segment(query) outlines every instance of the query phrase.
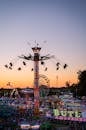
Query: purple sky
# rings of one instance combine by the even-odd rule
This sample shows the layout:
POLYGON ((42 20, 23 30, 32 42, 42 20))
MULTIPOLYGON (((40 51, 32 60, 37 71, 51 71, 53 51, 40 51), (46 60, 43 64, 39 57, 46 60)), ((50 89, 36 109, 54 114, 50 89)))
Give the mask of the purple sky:
MULTIPOLYGON (((4 69, 4 64, 7 64, 10 60, 15 58, 23 53, 26 54, 32 53, 30 48, 31 47, 27 45, 27 42, 30 42, 32 47, 34 45, 34 41, 37 40, 41 47, 42 45, 42 49, 41 53, 43 54, 47 54, 49 53, 54 55, 59 59, 60 59, 62 64, 67 63, 68 63, 69 67, 69 68, 65 74, 64 73, 62 69, 60 70, 62 71, 54 73, 55 78, 56 76, 64 78, 64 75, 67 74, 69 78, 68 80, 72 82, 71 80, 73 76, 73 75, 77 76, 76 74, 78 70, 82 70, 86 69, 86 1, 84 0, 12 0, 0 0, 0 60, 1 58, 0 67, 1 79, 5 80, 5 81, 4 85, 6 82, 11 80, 12 82, 17 81, 10 78, 12 77, 7 75, 8 71, 4 69), (42 42, 46 40, 47 41, 46 43, 42 42)), ((50 78, 54 68, 53 65, 50 65, 50 69, 52 72, 49 72, 50 78)), ((9 74, 9 75, 13 75, 14 71, 10 73, 9 74)), ((2 80, 0 80, 1 84, 0 86, 2 86, 2 80)), ((26 72, 22 72, 23 76, 26 72)), ((49 76, 48 74, 44 73, 45 75, 49 76)), ((16 71, 14 75, 17 75, 16 71)), ((52 84, 53 81, 51 81, 51 86, 52 84)), ((20 79, 22 80, 22 76, 20 79)), ((66 78, 64 82, 67 80, 66 78)))

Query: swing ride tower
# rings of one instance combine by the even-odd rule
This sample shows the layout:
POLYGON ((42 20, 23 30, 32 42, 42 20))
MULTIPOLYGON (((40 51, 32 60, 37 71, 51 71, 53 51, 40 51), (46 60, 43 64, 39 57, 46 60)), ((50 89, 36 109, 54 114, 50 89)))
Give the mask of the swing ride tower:
POLYGON ((42 48, 37 46, 32 48, 34 55, 33 62, 34 60, 34 114, 37 115, 39 114, 39 53, 41 49, 42 48))
MULTIPOLYGON (((45 64, 44 60, 47 60, 53 57, 54 56, 52 56, 48 54, 44 56, 40 56, 41 46, 40 48, 38 43, 37 45, 31 48, 34 54, 35 55, 31 55, 31 54, 28 56, 22 55, 18 57, 21 58, 22 58, 26 60, 30 60, 34 62, 34 68, 32 68, 32 71, 34 71, 34 87, 33 85, 34 93, 34 115, 39 115, 39 111, 40 99, 39 100, 40 96, 39 83, 39 63, 40 61, 42 66, 43 65, 45 64)), ((47 67, 46 66, 45 71, 47 71, 47 67)))
MULTIPOLYGON (((36 46, 32 47, 31 48, 33 52, 33 56, 32 54, 26 55, 28 56, 24 55, 18 56, 18 57, 23 59, 24 60, 28 60, 29 62, 29 60, 33 61, 34 65, 34 68, 32 68, 32 71, 34 71, 34 83, 33 87, 34 91, 34 115, 38 116, 39 114, 40 99, 40 95, 39 80, 39 76, 40 78, 39 71, 39 62, 41 62, 41 65, 45 65, 45 62, 43 61, 48 60, 52 58, 55 58, 54 55, 47 54, 47 55, 42 56, 40 55, 41 47, 39 47, 38 43, 36 46)), ((12 70, 13 64, 11 61, 8 65, 6 63, 5 67, 12 70)), ((60 64, 58 61, 56 64, 56 70, 58 70, 60 65, 60 64)), ((67 66, 67 64, 64 64, 63 66, 64 70, 67 66)), ((26 62, 24 61, 23 60, 23 65, 26 66, 26 62)), ((19 72, 21 69, 21 67, 19 67, 18 70, 19 72)), ((46 66, 45 70, 46 72, 48 68, 46 66)))

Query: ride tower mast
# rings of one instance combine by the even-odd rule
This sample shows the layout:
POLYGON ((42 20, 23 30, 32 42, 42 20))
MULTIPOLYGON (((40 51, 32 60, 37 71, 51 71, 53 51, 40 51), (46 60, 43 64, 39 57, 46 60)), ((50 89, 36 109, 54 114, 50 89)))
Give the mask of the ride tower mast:
POLYGON ((39 115, 39 63, 40 57, 39 59, 40 54, 39 53, 41 49, 41 47, 38 47, 38 43, 37 46, 32 48, 34 55, 34 59, 33 57, 34 63, 34 113, 35 115, 39 115))

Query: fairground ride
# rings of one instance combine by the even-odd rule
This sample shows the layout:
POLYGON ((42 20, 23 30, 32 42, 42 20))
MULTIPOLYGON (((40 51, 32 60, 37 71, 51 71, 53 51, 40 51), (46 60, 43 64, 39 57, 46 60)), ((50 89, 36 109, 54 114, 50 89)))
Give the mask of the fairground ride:
MULTIPOLYGON (((40 100, 40 96, 39 81, 39 62, 41 62, 41 65, 44 65, 46 60, 48 60, 56 57, 53 56, 55 55, 46 54, 48 55, 41 56, 40 54, 41 48, 38 43, 35 44, 37 45, 31 48, 33 52, 34 55, 30 54, 26 56, 27 55, 22 55, 17 57, 24 60, 23 63, 23 65, 26 66, 26 64, 25 59, 27 61, 31 61, 29 60, 33 61, 34 65, 34 68, 32 68, 32 71, 34 71, 34 115, 39 115, 39 110, 40 100)), ((12 68, 14 64, 11 62, 10 62, 8 66, 6 63, 5 67, 11 70, 12 70, 12 68)), ((57 61, 56 66, 56 70, 58 70, 60 66, 60 62, 57 61)), ((67 64, 64 64, 63 67, 65 70, 67 66, 67 64)), ((21 67, 19 67, 18 70, 19 72, 21 69, 21 67)), ((48 68, 46 66, 45 70, 46 72, 48 68)))

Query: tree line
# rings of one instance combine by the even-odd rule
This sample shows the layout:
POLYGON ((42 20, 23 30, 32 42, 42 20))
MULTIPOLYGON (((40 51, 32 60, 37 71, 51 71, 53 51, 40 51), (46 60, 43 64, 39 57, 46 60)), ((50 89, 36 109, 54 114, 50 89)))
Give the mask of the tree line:
POLYGON ((84 71, 79 71, 77 72, 78 76, 78 78, 77 76, 78 81, 75 85, 74 82, 71 86, 69 82, 66 82, 66 86, 68 90, 69 89, 72 93, 73 91, 74 96, 81 96, 79 97, 84 96, 86 96, 86 70, 82 70, 84 71))

